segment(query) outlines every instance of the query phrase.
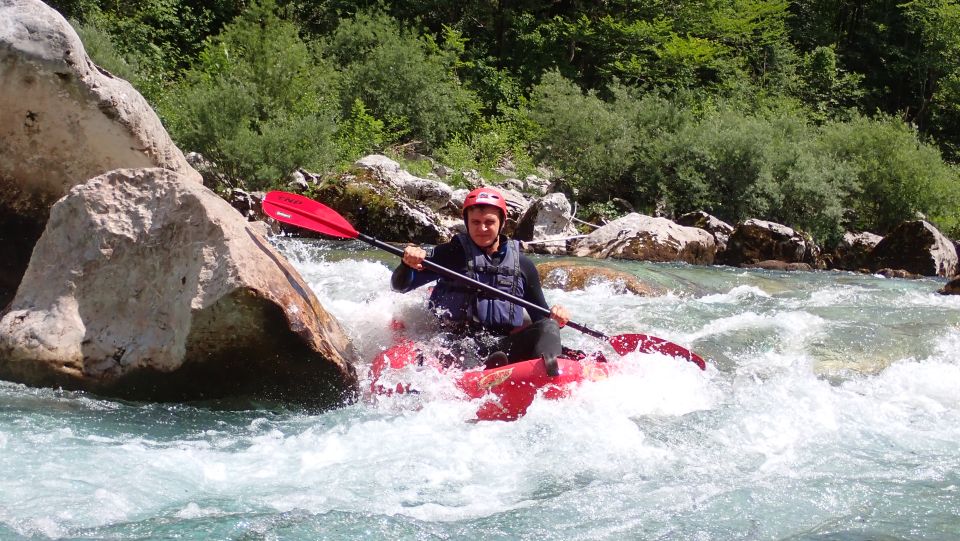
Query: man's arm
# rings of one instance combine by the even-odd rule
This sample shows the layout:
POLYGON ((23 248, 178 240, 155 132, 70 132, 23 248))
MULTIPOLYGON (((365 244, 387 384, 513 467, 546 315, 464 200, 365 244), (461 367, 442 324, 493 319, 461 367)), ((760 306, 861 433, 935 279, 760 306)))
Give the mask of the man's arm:
MULTIPOLYGON (((527 301, 549 310, 549 308, 543 292, 538 272, 534 263, 525 255, 521 254, 519 265, 524 281, 524 293, 523 298, 527 301)), ((536 322, 546 317, 541 312, 531 313, 528 312, 532 322, 536 322)))
MULTIPOLYGON (((391 275, 391 287, 396 291, 407 292, 439 279, 439 275, 427 269, 417 270, 405 262, 401 262, 391 275)), ((464 260, 463 249, 456 240, 436 246, 430 256, 425 259, 440 266, 462 273, 464 269, 464 260)), ((410 262, 415 262, 418 258, 414 257, 410 262)), ((405 256, 404 261, 409 259, 405 256)))
MULTIPOLYGON (((525 281, 524 290, 524 300, 550 310, 550 317, 558 322, 561 327, 565 325, 570 318, 568 311, 561 305, 548 306, 543 292, 539 274, 533 262, 522 253, 520 256, 520 269, 525 281)), ((532 322, 536 322, 547 317, 541 313, 531 313, 527 310, 532 322)))

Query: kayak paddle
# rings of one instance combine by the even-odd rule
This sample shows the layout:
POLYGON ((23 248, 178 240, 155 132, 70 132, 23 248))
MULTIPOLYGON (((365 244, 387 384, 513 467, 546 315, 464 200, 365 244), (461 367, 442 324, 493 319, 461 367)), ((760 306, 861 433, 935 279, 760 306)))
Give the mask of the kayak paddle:
MULTIPOLYGON (((267 192, 262 204, 263 211, 274 219, 320 233, 341 238, 357 239, 398 256, 402 257, 403 250, 357 231, 348 221, 335 211, 323 204, 301 195, 280 191, 267 192)), ((696 364, 702 369, 706 370, 706 363, 701 357, 681 346, 658 337, 642 334, 625 334, 610 336, 577 323, 570 321, 566 325, 586 334, 608 342, 618 354, 623 355, 634 352, 655 352, 685 359, 696 364)), ((489 294, 522 306, 532 313, 536 312, 549 317, 550 310, 505 292, 424 259, 424 267, 442 276, 463 282, 489 294)))

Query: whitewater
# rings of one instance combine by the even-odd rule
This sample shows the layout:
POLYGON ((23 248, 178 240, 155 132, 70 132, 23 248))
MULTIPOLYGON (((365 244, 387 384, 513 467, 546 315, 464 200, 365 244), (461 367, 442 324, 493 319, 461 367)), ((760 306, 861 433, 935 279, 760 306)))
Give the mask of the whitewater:
MULTIPOLYGON (((461 399, 450 382, 435 374, 417 374, 418 395, 377 397, 363 391, 356 402, 322 413, 282 404, 148 404, 105 399, 87 394, 0 383, 0 540, 83 539, 226 539, 245 540, 432 539, 957 540, 960 533, 960 296, 937 295, 942 279, 902 280, 840 272, 795 273, 625 261, 596 261, 600 265, 631 273, 664 293, 641 298, 601 284, 582 291, 545 290, 549 302, 567 305, 576 321, 609 334, 646 333, 671 340, 705 357, 709 369, 661 355, 605 353, 624 368, 608 380, 586 383, 564 401, 536 400, 525 417, 515 422, 472 422, 477 404, 461 399)), ((354 341, 364 391, 368 362, 392 341, 390 322, 401 318, 413 334, 426 327, 425 291, 397 294, 388 289, 395 258, 354 243, 276 238, 275 242, 354 341)), ((566 346, 592 351, 603 344, 571 329, 562 331, 566 346)))

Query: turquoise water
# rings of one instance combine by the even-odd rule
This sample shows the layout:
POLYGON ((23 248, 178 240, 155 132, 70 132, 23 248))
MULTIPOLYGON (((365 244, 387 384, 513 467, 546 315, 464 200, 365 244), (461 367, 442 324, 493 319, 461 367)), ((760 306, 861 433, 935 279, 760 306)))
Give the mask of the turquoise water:
MULTIPOLYGON (((668 292, 657 298, 639 298, 597 286, 585 292, 546 291, 550 300, 568 305, 577 321, 612 334, 642 331, 675 341, 709 358, 709 370, 663 356, 635 354, 620 359, 624 372, 609 380, 586 384, 566 401, 537 400, 526 417, 514 423, 471 423, 475 404, 458 400, 449 382, 423 374, 421 395, 375 399, 365 394, 358 403, 321 414, 268 405, 239 409, 229 404, 141 404, 105 400, 87 395, 0 383, 0 539, 623 539, 956 540, 960 532, 960 297, 940 297, 938 280, 909 281, 840 273, 789 273, 626 262, 600 262, 634 274, 668 292)), ((389 320, 401 316, 416 334, 426 320, 423 292, 400 295, 388 291, 390 256, 348 245, 283 239, 278 241, 325 305, 344 324, 364 360, 390 343, 389 320)), ((596 343, 568 328, 563 335, 570 346, 593 349, 596 343)))

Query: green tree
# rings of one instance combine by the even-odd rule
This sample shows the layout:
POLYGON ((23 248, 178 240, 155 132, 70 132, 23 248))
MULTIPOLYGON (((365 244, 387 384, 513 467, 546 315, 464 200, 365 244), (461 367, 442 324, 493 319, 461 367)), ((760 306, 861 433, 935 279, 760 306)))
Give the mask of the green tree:
POLYGON ((294 24, 280 18, 273 0, 262 0, 252 6, 215 38, 208 41, 197 65, 189 71, 178 87, 161 102, 160 111, 174 137, 183 149, 197 151, 215 162, 233 183, 251 188, 265 188, 298 167, 321 169, 332 167, 336 162, 337 150, 333 140, 335 112, 334 72, 314 56, 300 37, 294 24))
POLYGON ((850 210, 845 222, 850 228, 884 234, 903 221, 925 216, 947 230, 955 230, 960 212, 960 180, 955 169, 944 162, 937 148, 921 141, 916 130, 898 119, 887 117, 872 119, 859 117, 849 122, 837 122, 826 125, 819 140, 820 151, 850 165, 849 196, 845 206, 850 210))
POLYGON ((437 148, 454 135, 465 132, 476 119, 479 112, 479 103, 475 94, 461 83, 456 73, 459 62, 457 53, 461 46, 455 34, 448 35, 448 40, 439 45, 431 36, 422 36, 381 12, 362 12, 341 24, 326 43, 325 50, 342 69, 340 92, 342 109, 346 116, 358 98, 368 107, 371 114, 385 123, 395 142, 402 140, 413 140, 423 143, 427 149, 437 148))
POLYGON ((955 0, 913 0, 900 6, 909 25, 918 38, 912 57, 913 77, 918 104, 913 116, 922 130, 932 132, 941 138, 944 149, 955 159, 960 158, 960 134, 955 130, 960 124, 960 89, 956 83, 960 78, 960 65, 956 62, 960 55, 960 4, 955 0))

